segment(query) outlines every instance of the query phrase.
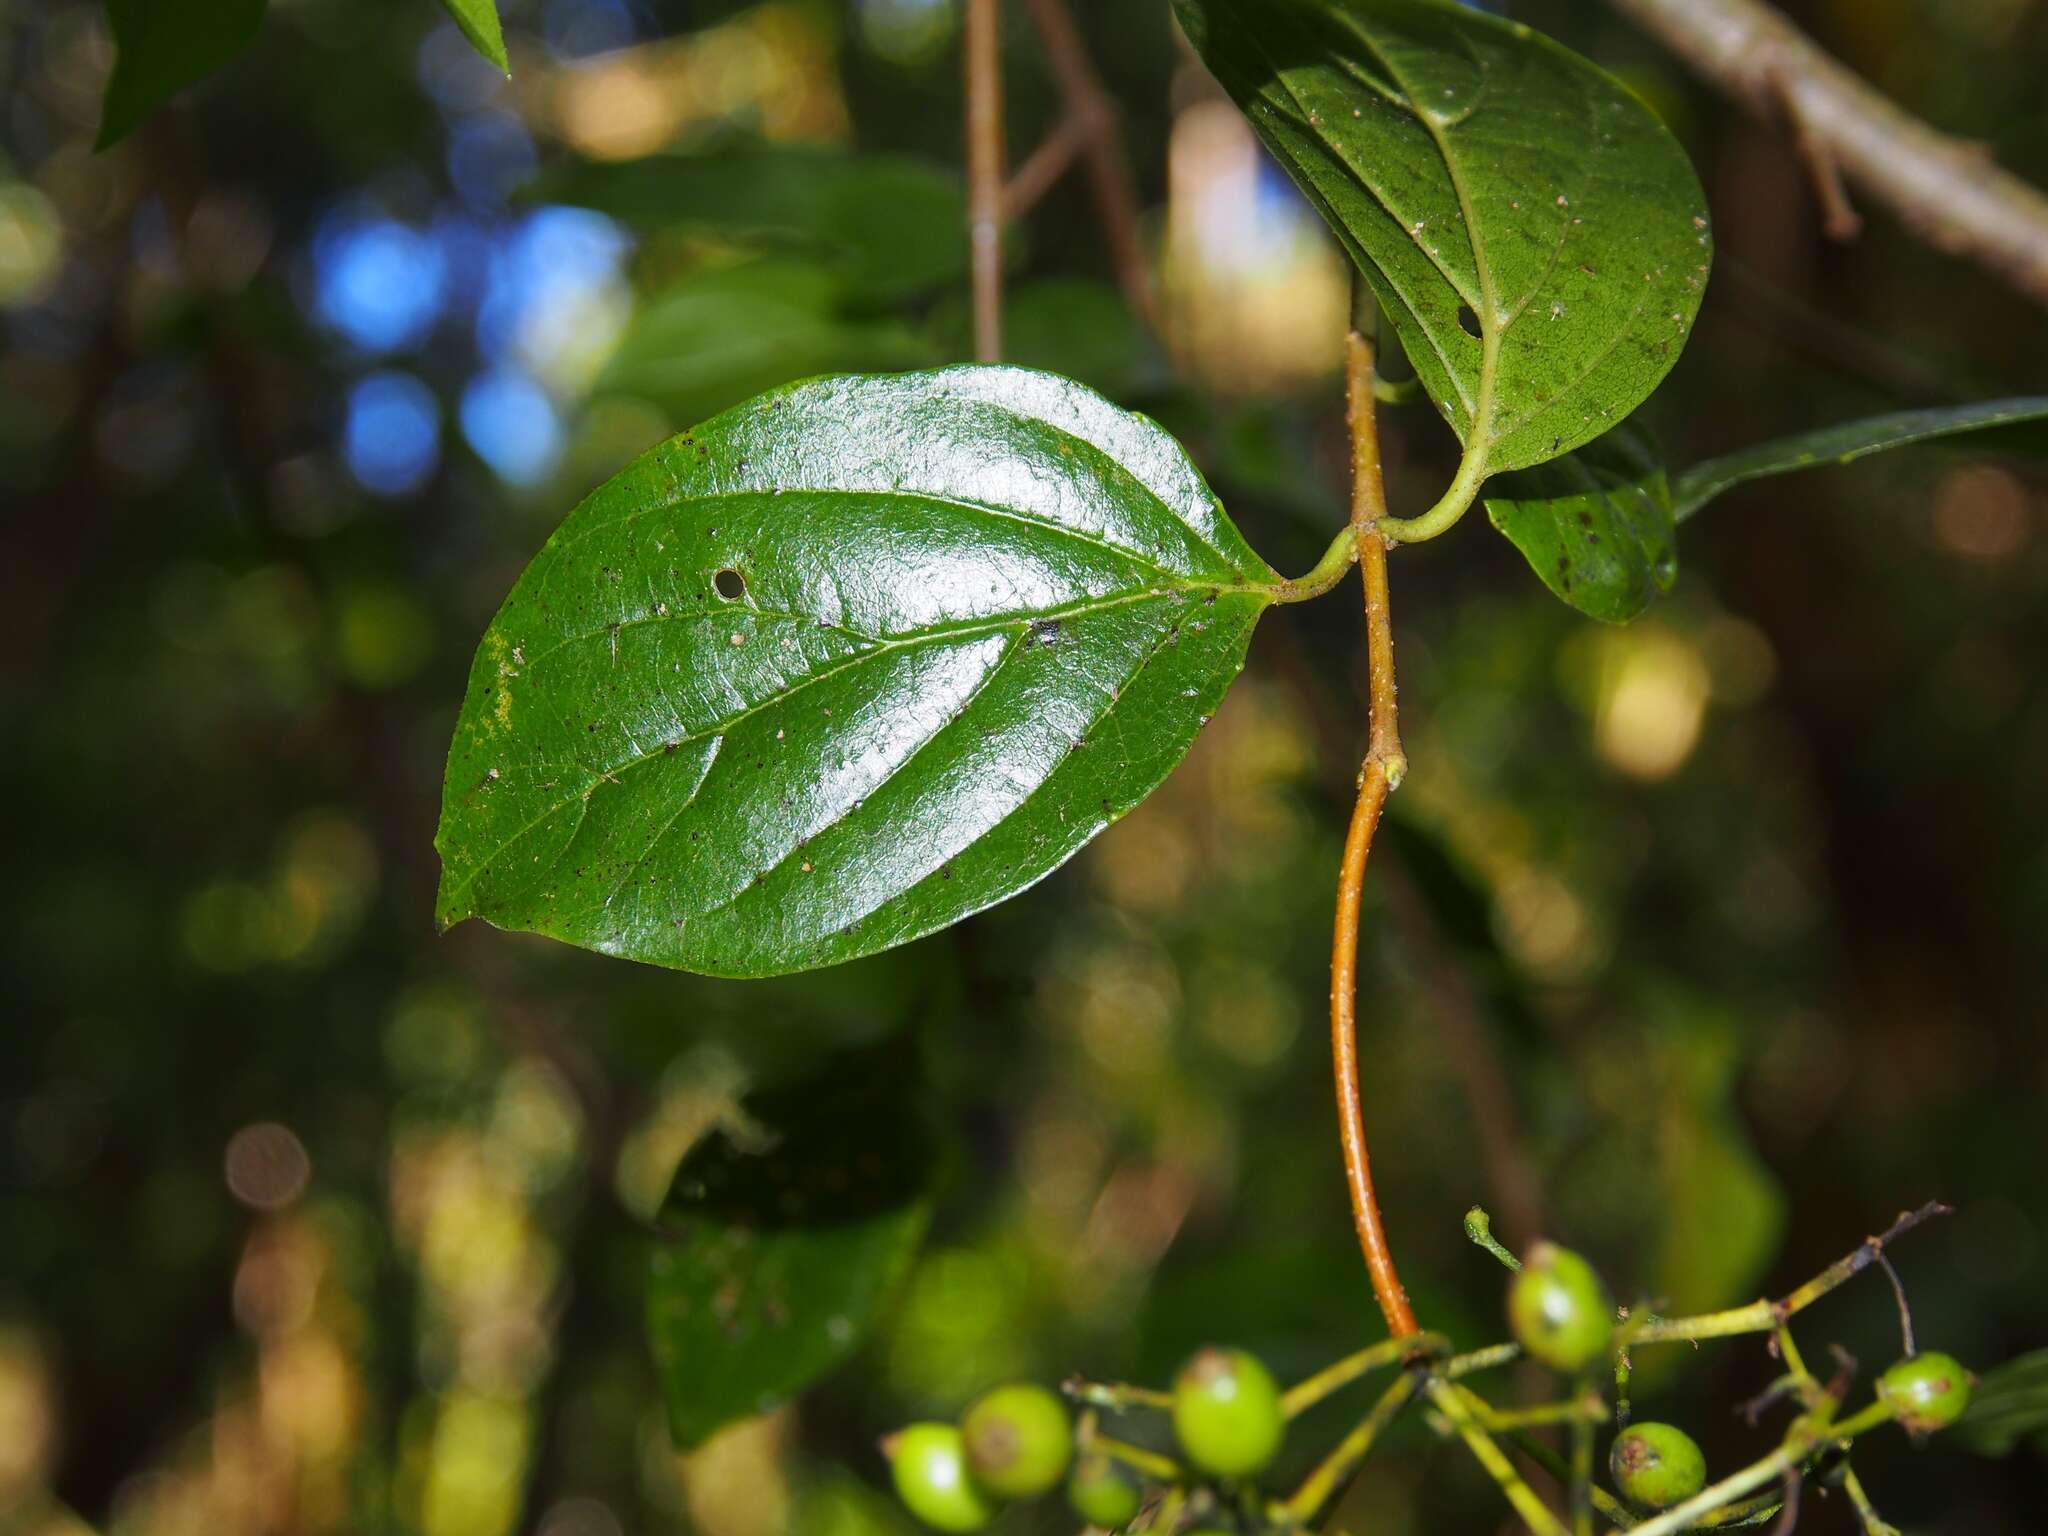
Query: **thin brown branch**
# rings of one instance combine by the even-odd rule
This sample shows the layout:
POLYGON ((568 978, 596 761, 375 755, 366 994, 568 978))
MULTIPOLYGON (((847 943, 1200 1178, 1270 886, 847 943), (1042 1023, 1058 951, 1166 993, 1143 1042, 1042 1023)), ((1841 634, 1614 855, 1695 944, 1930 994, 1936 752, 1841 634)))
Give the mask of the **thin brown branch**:
POLYGON ((1352 523, 1365 590, 1371 706, 1371 734, 1343 855, 1332 949, 1331 1025, 1335 1084, 1345 1168, 1358 1236, 1375 1295, 1393 1337, 1418 1334, 1419 1327, 1388 1246, 1373 1181, 1364 1123, 1357 1043, 1357 958, 1363 883, 1371 847, 1387 797, 1406 771, 1399 740, 1385 540, 1377 529, 1386 512, 1372 386, 1374 349, 1355 329, 1348 340, 1348 413, 1353 451, 1352 523))
POLYGON ((1944 135, 1899 107, 1830 56, 1774 9, 1755 0, 1608 0, 1613 7, 1655 36, 1689 65, 1765 120, 1788 119, 1811 143, 1808 164, 1816 153, 1874 201, 1889 207, 1924 239, 1938 248, 1982 265, 2036 301, 2048 305, 2048 195, 1996 165, 1978 146, 1944 135))
POLYGON ((966 120, 970 253, 976 357, 985 363, 1001 360, 1002 279, 1002 238, 1005 166, 1000 0, 967 0, 963 44, 966 84, 966 120))
POLYGON ((1830 239, 1844 243, 1855 240, 1862 231, 1863 221, 1850 198, 1838 163, 1829 145, 1796 106, 1798 98, 1788 83, 1781 83, 1779 88, 1790 119, 1797 149, 1822 211, 1824 231, 1830 239))
POLYGON ((1085 133, 1084 153, 1097 207, 1119 283, 1135 313, 1156 328, 1156 301, 1144 248, 1138 198, 1125 150, 1117 106, 1097 73, 1066 0, 1027 0, 1027 5, 1065 99, 1069 116, 1081 124, 1085 133))
POLYGON ((1059 181, 1086 147, 1091 131, 1087 122, 1071 113, 1058 124, 1016 170, 1005 189, 1002 215, 1007 221, 1021 218, 1039 203, 1059 181))

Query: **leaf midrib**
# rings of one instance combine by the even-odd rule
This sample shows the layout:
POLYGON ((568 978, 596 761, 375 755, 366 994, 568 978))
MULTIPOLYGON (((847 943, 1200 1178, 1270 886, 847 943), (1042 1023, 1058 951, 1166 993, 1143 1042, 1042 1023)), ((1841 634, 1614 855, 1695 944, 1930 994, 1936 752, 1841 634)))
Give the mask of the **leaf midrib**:
MULTIPOLYGON (((1415 88, 1380 47, 1346 11, 1336 12, 1344 25, 1409 96, 1414 113, 1436 145, 1455 192, 1480 289, 1480 304, 1475 308, 1481 327, 1482 348, 1479 389, 1474 405, 1473 432, 1466 446, 1466 459, 1482 473, 1494 438, 1496 389, 1501 340, 1506 327, 1501 318, 1499 297, 1486 242, 1478 221, 1468 180, 1451 143, 1448 128, 1420 101, 1415 88)), ((1486 62, 1473 56, 1482 76, 1480 95, 1457 120, 1461 124, 1468 120, 1490 86, 1486 62)))

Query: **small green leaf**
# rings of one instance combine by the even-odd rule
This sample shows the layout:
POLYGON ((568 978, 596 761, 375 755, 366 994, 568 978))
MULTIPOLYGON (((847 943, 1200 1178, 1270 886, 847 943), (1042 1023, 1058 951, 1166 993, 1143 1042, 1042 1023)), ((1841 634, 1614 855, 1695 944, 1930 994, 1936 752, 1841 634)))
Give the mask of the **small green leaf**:
POLYGON ((1885 450, 1957 435, 2048 420, 2048 397, 2035 396, 1897 413, 1846 423, 1776 440, 1696 465, 1675 475, 1672 488, 1675 517, 1682 522, 1728 489, 1752 480, 1827 465, 1842 465, 1885 450))
POLYGON ((1485 505, 1494 524, 1522 552, 1543 582, 1569 605, 1602 622, 1624 623, 1636 617, 1673 584, 1676 573, 1675 522, 1667 476, 1646 432, 1626 424, 1560 460, 1491 481, 1485 505))
POLYGON ((439 835, 442 923, 474 917, 643 961, 722 976, 762 976, 833 964, 929 934, 1034 884, 1134 807, 1179 761, 1237 673, 1279 578, 1244 543, 1177 442, 1073 382, 1017 369, 974 366, 924 374, 818 379, 772 392, 652 451, 585 500, 526 572, 482 640, 450 754, 439 835))
POLYGON ((853 156, 827 149, 789 146, 744 146, 690 154, 666 153, 623 163, 578 163, 543 174, 523 192, 528 201, 564 202, 595 209, 643 233, 683 232, 823 254, 834 261, 851 294, 876 303, 890 303, 949 284, 964 274, 966 258, 964 200, 957 175, 915 159, 881 155, 853 156))
POLYGON ((457 25, 479 54, 503 72, 510 74, 509 60, 503 38, 496 0, 443 0, 444 6, 457 25))
POLYGON ((2027 1441, 2048 1453, 2048 1349, 2014 1358, 1985 1373, 1975 1385, 1967 1411, 1943 1438, 1986 1457, 2003 1457, 2027 1441))
POLYGON ((897 320, 856 318, 843 312, 841 279, 813 261, 770 259, 693 273, 646 299, 633 316, 595 386, 599 393, 639 395, 661 406, 673 423, 699 421, 786 380, 833 372, 886 370, 925 366, 936 360, 931 345, 897 320))
POLYGON ((659 1219, 660 1239, 651 1263, 647 1321, 674 1439, 685 1450, 698 1445, 726 1424, 776 1407, 846 1360, 860 1344, 915 1256, 930 1217, 934 1152, 916 1111, 912 1049, 901 1042, 835 1061, 823 1077, 757 1096, 745 1125, 719 1130, 684 1159, 659 1219))
POLYGON ((1705 290, 1712 254, 1702 191, 1682 149, 1642 102, 1603 70, 1527 28, 1444 0, 1174 0, 1189 37, 1271 150, 1328 220, 1366 276, 1432 399, 1466 445, 1466 477, 1538 465, 1599 436, 1627 416, 1664 377, 1685 343, 1705 290))
POLYGON ((117 52, 114 70, 108 84, 96 148, 104 150, 132 132, 150 114, 182 90, 228 63, 248 46, 260 31, 266 0, 187 0, 175 5, 166 0, 107 0, 107 14, 117 52))

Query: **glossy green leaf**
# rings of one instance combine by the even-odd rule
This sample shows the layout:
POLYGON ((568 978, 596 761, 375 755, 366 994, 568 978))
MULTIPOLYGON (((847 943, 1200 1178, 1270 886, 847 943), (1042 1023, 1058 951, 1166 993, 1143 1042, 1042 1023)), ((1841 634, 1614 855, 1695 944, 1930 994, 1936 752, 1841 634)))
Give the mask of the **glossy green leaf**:
POLYGON ((595 209, 644 233, 685 232, 742 243, 790 246, 832 258, 853 294, 886 303, 947 285, 965 274, 965 206, 958 175, 914 159, 878 155, 852 156, 827 149, 763 145, 689 154, 661 154, 629 162, 577 164, 544 174, 526 190, 527 199, 570 203, 595 209))
POLYGON ((1951 436, 2048 421, 2048 396, 2033 396, 1951 407, 1908 411, 1851 422, 1779 439, 1696 465, 1676 475, 1672 486, 1675 515, 1682 522, 1724 492, 1747 481, 1829 465, 1842 465, 1881 451, 1951 436))
POLYGON ((482 640, 449 758, 440 831, 442 922, 478 917, 634 959, 712 974, 755 977, 835 963, 928 934, 1034 884, 1143 799, 1183 756, 1237 671, 1278 579, 1242 540, 1177 442, 1071 381, 1013 368, 971 367, 924 374, 815 380, 773 392, 651 451, 578 507, 523 576, 482 640))
POLYGON ((1608 73, 1529 29, 1443 0, 1174 0, 1189 37, 1280 162, 1329 221, 1365 274, 1432 399, 1466 445, 1467 476, 1541 464, 1597 437, 1627 416, 1665 375, 1684 345, 1704 292, 1712 255, 1703 195, 1685 154, 1646 106, 1608 73))
POLYGON ((1559 460, 1491 481, 1485 505, 1494 524, 1521 551, 1542 581, 1566 603, 1597 620, 1621 624, 1636 617, 1673 584, 1676 574, 1675 522, 1668 479, 1652 442, 1642 430, 1626 424, 1559 460))
POLYGON ((480 55, 499 69, 509 74, 510 69, 496 0, 442 0, 446 10, 480 55))
POLYGON ((655 402, 678 424, 697 421, 790 379, 831 372, 891 370, 924 366, 936 361, 931 344, 896 320, 855 317, 844 312, 840 278, 814 261, 765 260, 693 273, 641 302, 596 384, 597 392, 633 394, 655 402))
POLYGON ((176 5, 164 0, 107 0, 107 14, 116 50, 116 61, 106 92, 96 148, 105 149, 126 136, 173 96, 231 61, 255 39, 265 14, 265 0, 184 0, 176 5))
POLYGON ((2003 1457, 2027 1442, 2048 1454, 2048 1350, 2040 1350, 2008 1361, 1984 1373, 1975 1386, 1966 1413, 1942 1438, 1984 1456, 2003 1457))
POLYGON ((743 1124, 717 1132, 684 1159, 661 1213, 648 1293, 648 1324, 673 1436, 680 1447, 692 1448, 734 1420, 771 1410, 844 1361, 859 1346, 914 1257, 930 1218, 934 1153, 916 1111, 910 1050, 894 1045, 833 1061, 825 1077, 756 1097, 743 1124))

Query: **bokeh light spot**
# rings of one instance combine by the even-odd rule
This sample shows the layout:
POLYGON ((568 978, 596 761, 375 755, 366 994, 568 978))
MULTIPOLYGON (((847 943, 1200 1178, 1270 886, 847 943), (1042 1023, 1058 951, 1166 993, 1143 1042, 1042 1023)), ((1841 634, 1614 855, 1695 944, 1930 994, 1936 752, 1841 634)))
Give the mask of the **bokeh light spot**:
POLYGON ((367 376, 356 385, 349 398, 344 436, 344 452, 351 472, 365 488, 380 496, 401 497, 420 489, 438 465, 440 450, 440 415, 438 401, 425 384, 407 373, 384 372, 367 376))

